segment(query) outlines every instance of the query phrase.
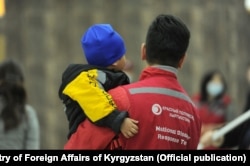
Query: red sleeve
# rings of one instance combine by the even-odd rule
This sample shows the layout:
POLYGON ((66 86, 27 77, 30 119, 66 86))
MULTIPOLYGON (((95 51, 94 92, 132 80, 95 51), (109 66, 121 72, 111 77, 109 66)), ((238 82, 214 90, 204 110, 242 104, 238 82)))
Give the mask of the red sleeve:
POLYGON ((109 90, 108 93, 112 96, 113 100, 117 106, 118 110, 121 110, 128 111, 130 107, 130 104, 127 93, 124 88, 123 88, 119 86, 119 87, 109 90))

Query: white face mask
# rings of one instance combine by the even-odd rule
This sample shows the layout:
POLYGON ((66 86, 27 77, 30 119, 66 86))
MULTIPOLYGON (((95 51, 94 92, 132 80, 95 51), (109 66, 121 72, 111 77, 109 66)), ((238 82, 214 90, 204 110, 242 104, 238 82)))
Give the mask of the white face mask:
POLYGON ((221 83, 217 83, 211 82, 207 84, 207 90, 208 94, 212 96, 216 96, 222 92, 223 90, 223 85, 221 83))

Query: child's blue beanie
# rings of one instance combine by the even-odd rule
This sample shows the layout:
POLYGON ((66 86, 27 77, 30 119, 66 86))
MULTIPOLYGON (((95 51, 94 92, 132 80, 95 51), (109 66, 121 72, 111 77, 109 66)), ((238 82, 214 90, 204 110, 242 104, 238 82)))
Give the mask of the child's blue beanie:
POLYGON ((92 26, 88 28, 88 29, 82 37, 81 39, 81 43, 87 62, 91 65, 95 65, 103 67, 106 67, 111 65, 118 60, 124 55, 125 55, 126 50, 124 41, 122 37, 114 30, 110 24, 96 24, 92 26))

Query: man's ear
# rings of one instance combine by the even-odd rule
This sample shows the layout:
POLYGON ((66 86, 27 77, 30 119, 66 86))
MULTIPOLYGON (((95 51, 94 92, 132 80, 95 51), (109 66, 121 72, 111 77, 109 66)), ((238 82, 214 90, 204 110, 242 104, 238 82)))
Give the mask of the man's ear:
POLYGON ((142 60, 146 60, 146 47, 145 43, 142 43, 141 46, 141 58, 142 60))
POLYGON ((183 65, 186 57, 187 56, 186 53, 184 55, 180 60, 178 64, 178 68, 182 68, 183 65))

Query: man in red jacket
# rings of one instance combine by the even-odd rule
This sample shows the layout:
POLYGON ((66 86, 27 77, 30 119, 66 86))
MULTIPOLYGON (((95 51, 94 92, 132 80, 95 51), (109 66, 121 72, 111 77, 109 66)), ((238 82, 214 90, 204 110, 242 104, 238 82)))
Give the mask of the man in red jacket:
MULTIPOLYGON (((149 27, 146 39, 146 43, 141 46, 141 58, 147 62, 148 66, 142 72, 139 81, 128 85, 120 86, 109 91, 119 110, 127 110, 130 117, 138 120, 139 130, 137 134, 133 137, 128 139, 121 135, 118 137, 124 150, 132 149, 196 149, 199 142, 201 126, 201 122, 196 109, 190 98, 177 79, 177 70, 182 67, 188 46, 189 45, 190 33, 185 24, 179 19, 171 15, 158 15, 149 27)), ((132 133, 127 132, 128 138, 132 133)))

